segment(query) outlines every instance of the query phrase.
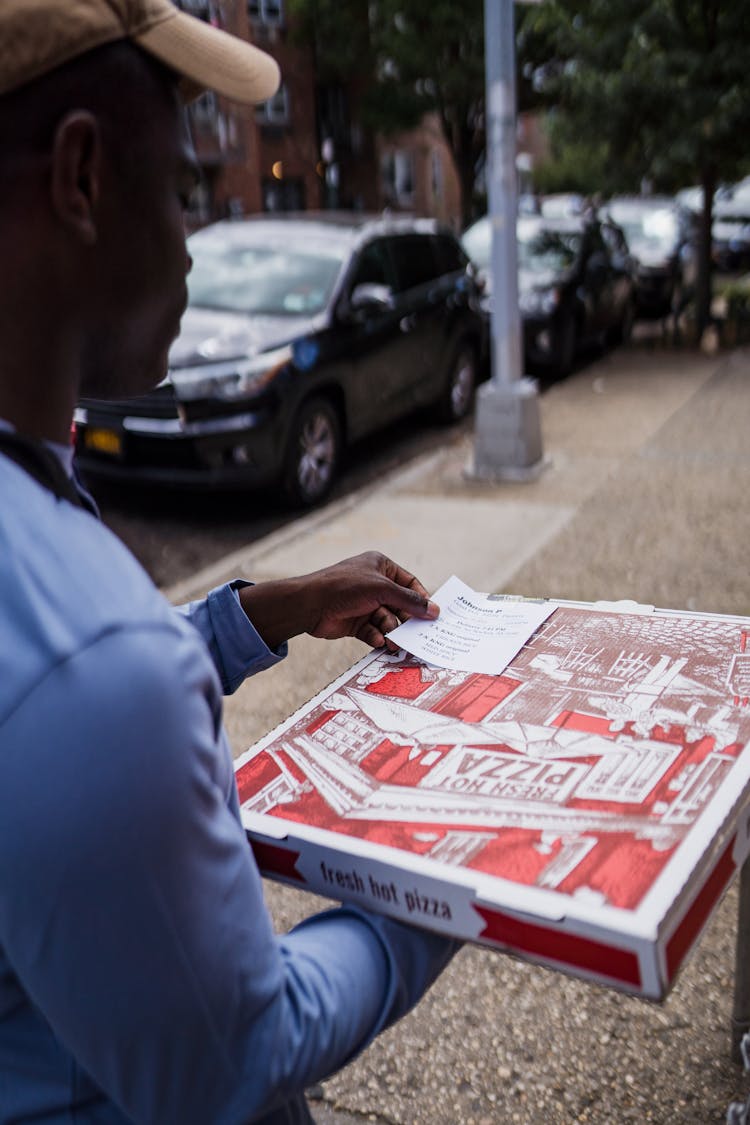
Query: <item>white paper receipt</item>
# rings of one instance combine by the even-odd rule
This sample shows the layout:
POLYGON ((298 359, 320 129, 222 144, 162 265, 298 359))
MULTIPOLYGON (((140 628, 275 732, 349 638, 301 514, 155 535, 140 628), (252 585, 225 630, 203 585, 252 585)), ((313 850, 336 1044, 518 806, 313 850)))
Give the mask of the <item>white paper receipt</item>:
POLYGON ((388 634, 388 639, 425 662, 456 670, 497 675, 501 673, 542 623, 556 608, 555 603, 545 602, 488 599, 487 595, 475 592, 454 575, 431 597, 440 607, 440 617, 433 621, 410 619, 388 634))

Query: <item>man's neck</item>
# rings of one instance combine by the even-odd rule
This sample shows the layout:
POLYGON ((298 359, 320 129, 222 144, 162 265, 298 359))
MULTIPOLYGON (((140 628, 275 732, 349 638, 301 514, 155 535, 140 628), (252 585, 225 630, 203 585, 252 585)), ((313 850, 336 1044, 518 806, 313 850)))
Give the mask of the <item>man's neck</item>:
POLYGON ((0 367, 0 418, 4 418, 19 433, 32 438, 65 446, 69 444, 72 424, 73 403, 56 401, 64 397, 51 379, 37 392, 29 393, 31 388, 27 385, 20 391, 16 389, 10 379, 6 382, 5 372, 0 367))
POLYGON ((63 325, 51 315, 48 319, 25 316, 22 310, 12 317, 10 306, 0 311, 0 340, 4 341, 0 355, 0 416, 8 420, 18 433, 33 438, 64 445, 69 441, 80 376, 80 348, 76 326, 63 325))

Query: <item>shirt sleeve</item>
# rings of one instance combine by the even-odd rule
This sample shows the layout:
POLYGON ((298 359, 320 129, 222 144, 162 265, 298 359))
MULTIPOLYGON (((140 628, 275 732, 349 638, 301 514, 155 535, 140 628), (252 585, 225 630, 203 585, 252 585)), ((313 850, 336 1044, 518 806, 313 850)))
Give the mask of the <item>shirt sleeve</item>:
POLYGON ((455 952, 456 943, 361 911, 342 908, 313 917, 284 938, 275 936, 262 896, 262 883, 233 806, 235 798, 231 759, 220 726, 220 701, 211 664, 191 633, 176 626, 109 633, 49 674, 4 726, 4 746, 19 749, 0 758, 4 817, 0 832, 0 886, 11 890, 0 899, 0 942, 22 986, 67 1051, 127 1117, 144 1125, 248 1123, 344 1064, 387 1025, 410 1008, 455 952))
POLYGON ((207 597, 175 608, 198 630, 207 646, 221 681, 224 694, 232 694, 245 679, 280 662, 287 654, 286 642, 274 650, 269 649, 256 630, 242 608, 238 596, 239 589, 252 584, 240 579, 211 590, 207 597))

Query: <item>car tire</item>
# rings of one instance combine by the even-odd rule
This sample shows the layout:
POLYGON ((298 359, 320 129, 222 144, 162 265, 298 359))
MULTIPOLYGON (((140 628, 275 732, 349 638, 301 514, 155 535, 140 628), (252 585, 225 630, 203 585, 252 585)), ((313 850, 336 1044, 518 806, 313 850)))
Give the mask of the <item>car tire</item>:
POLYGON ((478 362, 475 350, 469 342, 464 342, 456 349, 448 369, 448 376, 438 403, 438 414, 441 420, 447 423, 454 423, 464 418, 471 412, 478 378, 478 362))
POLYGON ((317 397, 304 403, 295 417, 290 430, 286 451, 283 484, 286 497, 295 507, 311 507, 323 501, 330 492, 336 477, 341 453, 341 425, 338 412, 328 399, 317 397))

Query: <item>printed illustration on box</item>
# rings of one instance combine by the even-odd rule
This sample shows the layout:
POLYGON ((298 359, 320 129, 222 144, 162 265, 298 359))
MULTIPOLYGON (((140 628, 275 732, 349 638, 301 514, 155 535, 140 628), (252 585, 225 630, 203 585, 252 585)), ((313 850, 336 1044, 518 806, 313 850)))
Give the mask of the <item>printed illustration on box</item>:
POLYGON ((241 766, 236 775, 243 809, 312 825, 516 881, 624 908, 634 908, 721 783, 750 736, 750 654, 745 652, 747 635, 738 624, 719 619, 613 614, 561 607, 540 627, 503 676, 458 673, 420 664, 406 654, 378 655, 336 691, 241 766))

